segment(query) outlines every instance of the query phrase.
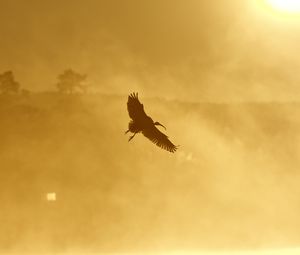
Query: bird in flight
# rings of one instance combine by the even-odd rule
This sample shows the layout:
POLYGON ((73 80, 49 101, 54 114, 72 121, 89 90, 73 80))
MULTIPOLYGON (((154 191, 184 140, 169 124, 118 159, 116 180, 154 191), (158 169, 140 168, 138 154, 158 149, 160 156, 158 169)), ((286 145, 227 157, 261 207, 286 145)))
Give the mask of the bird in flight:
POLYGON ((147 116, 144 110, 143 104, 141 104, 138 98, 138 93, 133 93, 128 96, 127 108, 131 121, 129 122, 128 129, 125 133, 126 135, 129 131, 134 134, 129 138, 129 141, 133 139, 136 134, 141 132, 144 136, 150 140, 155 144, 163 149, 173 153, 177 150, 178 146, 176 146, 169 140, 167 136, 160 131, 156 126, 161 126, 166 129, 163 125, 158 122, 154 122, 149 116, 147 116))

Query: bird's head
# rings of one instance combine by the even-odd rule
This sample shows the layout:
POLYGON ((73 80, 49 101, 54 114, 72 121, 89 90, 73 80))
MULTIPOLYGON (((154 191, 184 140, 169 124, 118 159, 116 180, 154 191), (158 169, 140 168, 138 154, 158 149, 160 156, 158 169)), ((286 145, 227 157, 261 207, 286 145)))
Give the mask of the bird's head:
POLYGON ((162 125, 162 124, 158 122, 154 122, 154 125, 162 126, 166 131, 166 127, 162 125))

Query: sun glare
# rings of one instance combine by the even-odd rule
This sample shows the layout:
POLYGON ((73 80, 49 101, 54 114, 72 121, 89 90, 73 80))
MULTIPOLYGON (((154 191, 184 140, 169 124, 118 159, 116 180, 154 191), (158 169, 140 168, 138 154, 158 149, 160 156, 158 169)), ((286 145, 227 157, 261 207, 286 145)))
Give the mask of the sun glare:
POLYGON ((277 10, 282 12, 295 13, 300 13, 300 0, 267 0, 267 3, 273 7, 271 8, 273 8, 277 10))

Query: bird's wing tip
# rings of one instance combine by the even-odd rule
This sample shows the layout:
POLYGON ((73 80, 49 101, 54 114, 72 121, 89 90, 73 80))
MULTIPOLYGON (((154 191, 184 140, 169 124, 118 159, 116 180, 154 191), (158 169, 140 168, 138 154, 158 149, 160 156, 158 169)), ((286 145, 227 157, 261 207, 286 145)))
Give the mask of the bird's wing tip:
POLYGON ((133 92, 129 94, 129 97, 134 98, 138 98, 138 92, 133 92))

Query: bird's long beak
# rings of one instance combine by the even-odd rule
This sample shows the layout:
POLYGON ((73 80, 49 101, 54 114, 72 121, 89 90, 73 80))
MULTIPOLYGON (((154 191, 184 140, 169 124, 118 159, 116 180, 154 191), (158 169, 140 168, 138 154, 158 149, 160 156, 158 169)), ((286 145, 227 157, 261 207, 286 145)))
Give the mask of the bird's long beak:
POLYGON ((155 121, 154 125, 162 126, 166 131, 166 127, 161 124, 162 123, 156 122, 155 121))

